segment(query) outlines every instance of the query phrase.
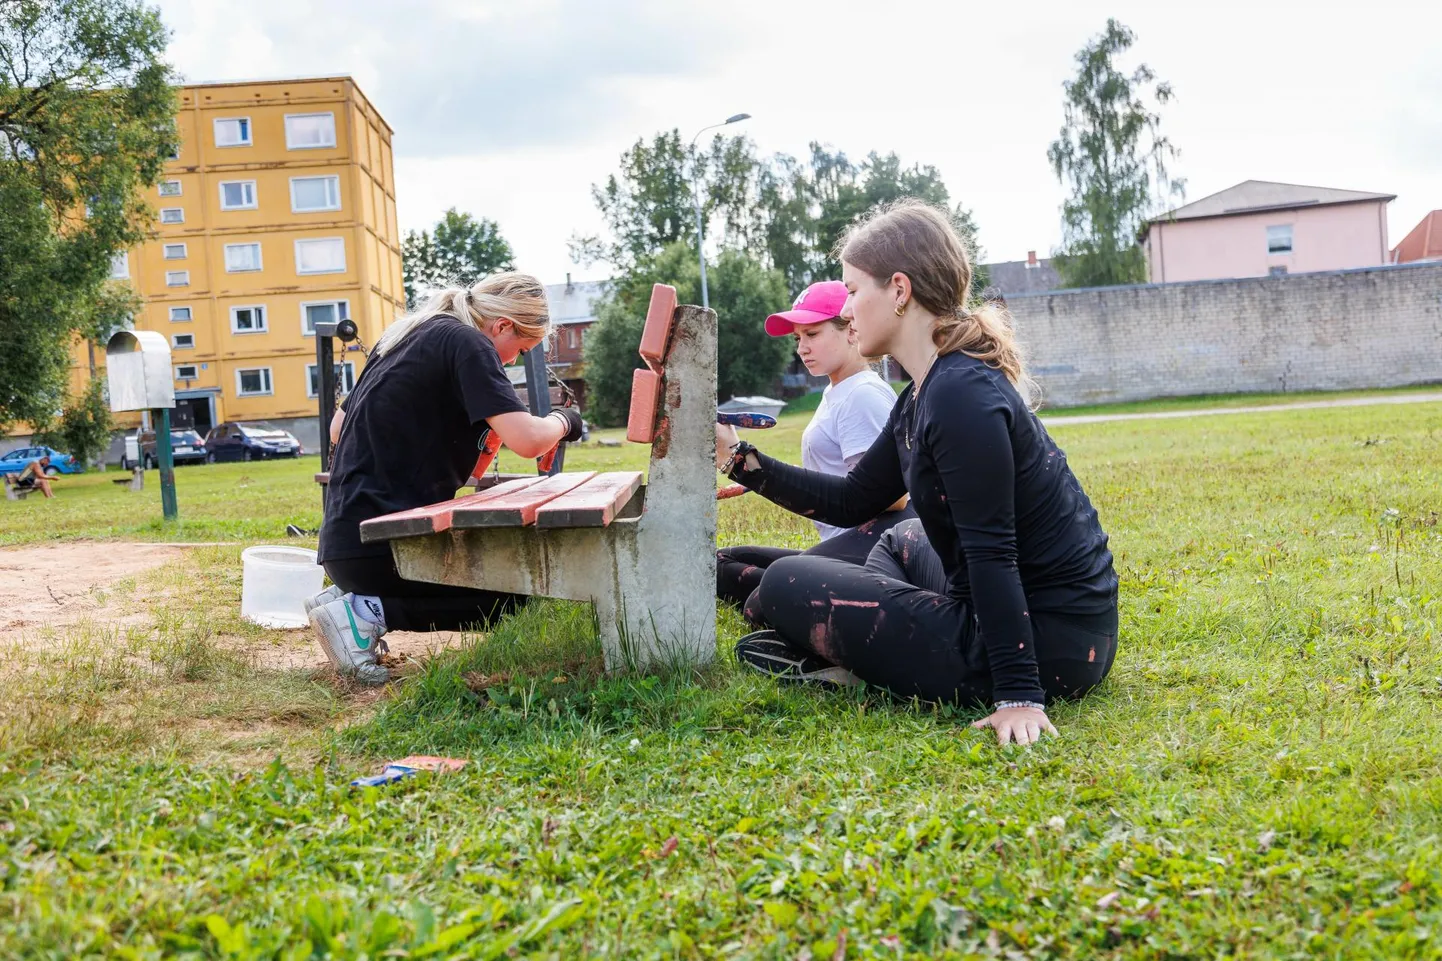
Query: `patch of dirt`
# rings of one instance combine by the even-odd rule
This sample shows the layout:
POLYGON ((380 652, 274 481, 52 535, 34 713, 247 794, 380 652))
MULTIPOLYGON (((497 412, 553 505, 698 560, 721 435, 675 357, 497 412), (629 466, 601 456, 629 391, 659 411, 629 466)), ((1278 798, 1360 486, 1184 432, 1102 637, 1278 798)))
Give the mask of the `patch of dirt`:
MULTIPOLYGON (((249 651, 258 667, 283 670, 304 669, 328 670, 329 662, 308 628, 298 630, 269 632, 266 638, 258 642, 245 642, 235 639, 236 644, 250 643, 249 651)), ((464 635, 459 632, 416 633, 412 632, 390 632, 383 637, 390 653, 381 657, 380 663, 399 675, 419 671, 419 665, 441 651, 461 646, 464 635)))

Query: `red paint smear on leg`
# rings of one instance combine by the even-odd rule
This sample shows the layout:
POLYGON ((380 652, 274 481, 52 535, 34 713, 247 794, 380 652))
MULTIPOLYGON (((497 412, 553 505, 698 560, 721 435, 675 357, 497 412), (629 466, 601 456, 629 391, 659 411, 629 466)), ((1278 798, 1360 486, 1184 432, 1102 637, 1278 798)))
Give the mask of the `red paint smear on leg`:
POLYGON ((1094 662, 1096 657, 1096 650, 1094 646, 1089 649, 1088 663, 1094 662))
POLYGON ((879 607, 879 601, 859 601, 836 599, 832 601, 833 606, 845 607, 868 608, 875 608, 879 607))

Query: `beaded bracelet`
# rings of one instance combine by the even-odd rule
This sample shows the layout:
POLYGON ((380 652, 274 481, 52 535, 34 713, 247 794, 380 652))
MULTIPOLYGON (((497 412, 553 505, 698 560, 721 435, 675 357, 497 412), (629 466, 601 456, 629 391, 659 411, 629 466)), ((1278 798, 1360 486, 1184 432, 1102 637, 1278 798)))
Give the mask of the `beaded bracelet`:
POLYGON ((1045 714, 1045 704, 1024 700, 1009 700, 994 702, 994 710, 998 711, 1011 708, 1033 708, 1041 711, 1045 714))

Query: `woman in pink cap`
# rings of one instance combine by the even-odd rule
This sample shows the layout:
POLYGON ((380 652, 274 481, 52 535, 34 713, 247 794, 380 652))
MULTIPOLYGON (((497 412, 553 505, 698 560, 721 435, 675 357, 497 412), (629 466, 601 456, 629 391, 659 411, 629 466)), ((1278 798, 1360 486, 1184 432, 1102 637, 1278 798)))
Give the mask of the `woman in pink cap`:
MULTIPOLYGON (((829 378, 821 402, 802 436, 802 464, 807 469, 843 477, 869 449, 886 424, 898 396, 863 357, 849 322, 839 316, 848 296, 844 282, 823 280, 807 287, 790 310, 768 316, 764 330, 773 337, 795 336, 798 355, 810 374, 829 378)), ((717 597, 740 607, 750 623, 765 627, 752 598, 767 568, 779 558, 802 554, 834 558, 862 565, 880 538, 896 524, 916 517, 904 498, 877 517, 850 529, 814 522, 822 542, 806 551, 765 546, 739 546, 717 551, 717 597)))

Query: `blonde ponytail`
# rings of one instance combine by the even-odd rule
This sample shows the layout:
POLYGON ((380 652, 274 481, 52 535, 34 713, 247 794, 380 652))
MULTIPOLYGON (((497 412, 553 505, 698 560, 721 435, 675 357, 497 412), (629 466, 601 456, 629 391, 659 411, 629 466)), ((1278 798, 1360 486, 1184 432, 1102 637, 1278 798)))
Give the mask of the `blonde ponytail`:
POLYGON ((409 335, 421 324, 437 316, 450 316, 489 334, 496 321, 504 317, 511 320, 519 336, 526 339, 539 339, 545 348, 551 327, 544 286, 530 274, 510 272, 492 275, 469 287, 450 287, 437 291, 419 308, 394 323, 383 332, 372 352, 378 356, 384 354, 409 335))

